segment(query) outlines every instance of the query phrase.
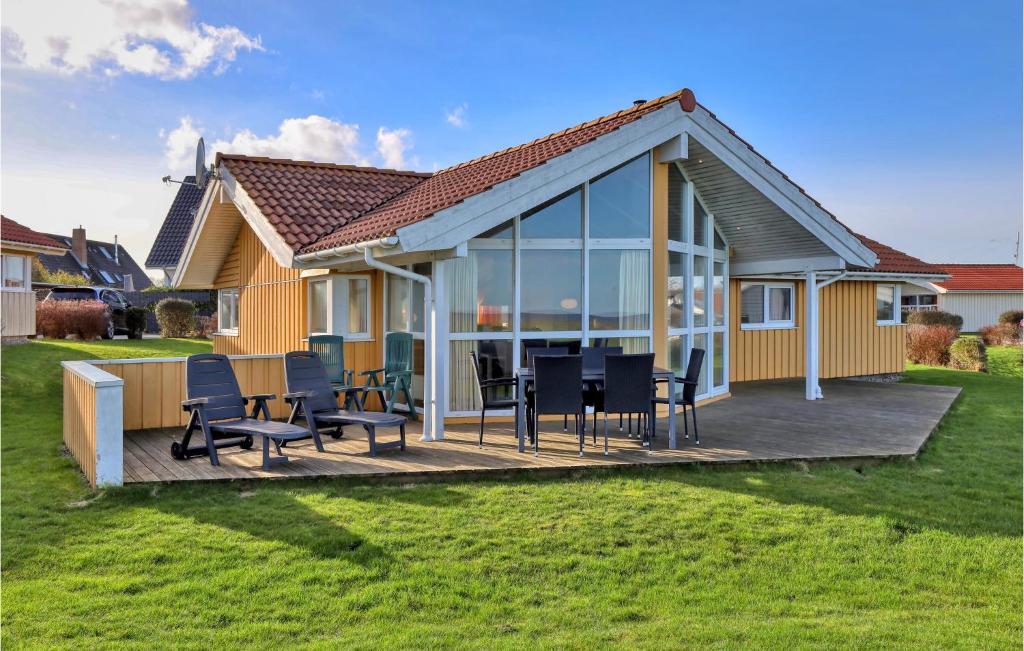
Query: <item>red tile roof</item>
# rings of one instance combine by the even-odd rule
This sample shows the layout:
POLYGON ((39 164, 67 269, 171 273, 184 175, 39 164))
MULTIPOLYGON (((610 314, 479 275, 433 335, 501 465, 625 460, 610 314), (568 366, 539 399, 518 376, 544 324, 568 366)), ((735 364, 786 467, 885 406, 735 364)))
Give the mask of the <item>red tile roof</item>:
POLYGON ((431 174, 372 168, 225 154, 217 154, 217 166, 223 164, 241 185, 282 238, 294 251, 300 250, 405 190, 423 182, 431 174))
POLYGON ((948 290, 957 291, 979 290, 984 291, 1024 291, 1024 269, 1014 264, 941 264, 937 265, 952 277, 947 280, 936 284, 948 290))
POLYGON ((925 262, 917 258, 862 235, 854 233, 860 240, 878 256, 879 261, 873 268, 861 270, 883 273, 928 274, 939 275, 944 274, 943 268, 925 262))
POLYGON ((395 234, 399 228, 421 220, 441 210, 448 208, 563 154, 590 142, 673 102, 679 102, 684 111, 692 111, 697 104, 691 90, 684 89, 669 95, 551 134, 528 143, 500 151, 439 171, 422 183, 355 220, 345 224, 329 235, 306 247, 302 252, 312 252, 395 234))
POLYGON ((0 240, 37 246, 61 249, 69 249, 64 244, 24 226, 5 216, 0 216, 0 240))

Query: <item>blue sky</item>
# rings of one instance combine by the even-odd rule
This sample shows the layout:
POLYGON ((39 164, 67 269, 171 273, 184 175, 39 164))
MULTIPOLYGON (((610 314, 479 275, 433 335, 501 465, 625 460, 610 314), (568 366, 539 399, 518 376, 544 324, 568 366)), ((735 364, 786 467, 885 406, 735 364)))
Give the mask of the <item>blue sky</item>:
POLYGON ((211 143, 319 158, 430 170, 510 146, 686 86, 694 90, 698 99, 854 229, 932 262, 1009 262, 1021 223, 1021 8, 1018 2, 788 3, 533 3, 510 6, 486 3, 323 2, 192 2, 151 0, 162 20, 147 14, 88 12, 79 17, 44 2, 5 4, 2 93, 2 209, 8 216, 39 229, 65 231, 81 222, 100 240, 119 234, 136 258, 144 258, 174 192, 158 179, 187 171, 191 142, 200 132, 211 143), (53 35, 70 44, 63 60, 53 65, 53 51, 40 51, 53 35), (156 51, 133 51, 148 36, 156 51), (183 56, 190 64, 167 66, 183 56), (109 44, 128 42, 123 52, 109 44))

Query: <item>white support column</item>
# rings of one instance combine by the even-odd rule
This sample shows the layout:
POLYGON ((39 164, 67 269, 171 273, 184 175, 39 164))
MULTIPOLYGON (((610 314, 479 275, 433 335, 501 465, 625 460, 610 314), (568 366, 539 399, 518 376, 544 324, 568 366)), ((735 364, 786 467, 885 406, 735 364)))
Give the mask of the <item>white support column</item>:
POLYGON ((430 416, 424 414, 425 428, 427 418, 431 418, 431 428, 434 440, 444 440, 444 421, 447 404, 447 370, 448 350, 447 341, 448 327, 447 322, 448 313, 444 274, 446 267, 445 261, 434 261, 432 268, 432 289, 434 293, 431 335, 433 339, 430 348, 433 357, 432 364, 425 372, 432 372, 432 377, 429 385, 432 389, 431 410, 430 416))
POLYGON ((805 376, 805 399, 810 400, 816 400, 822 397, 819 385, 819 330, 818 319, 819 315, 818 298, 819 291, 814 270, 806 273, 805 292, 805 338, 806 350, 805 359, 806 363, 805 376))
POLYGON ((95 402, 96 420, 95 424, 96 464, 95 474, 97 486, 121 486, 123 482, 123 450, 124 444, 123 421, 123 380, 118 378, 110 380, 102 380, 95 383, 95 402))

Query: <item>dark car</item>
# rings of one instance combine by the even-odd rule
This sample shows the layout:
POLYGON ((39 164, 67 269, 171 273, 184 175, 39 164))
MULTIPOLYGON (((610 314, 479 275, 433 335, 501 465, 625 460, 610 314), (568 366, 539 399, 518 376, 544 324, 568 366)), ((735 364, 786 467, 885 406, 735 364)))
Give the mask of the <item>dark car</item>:
POLYGON ((141 338, 141 332, 135 332, 129 329, 126 316, 128 309, 133 306, 120 291, 104 287, 70 286, 68 287, 53 287, 43 301, 80 300, 93 300, 103 302, 107 307, 107 328, 102 338, 110 339, 116 334, 124 334, 131 338, 141 338))

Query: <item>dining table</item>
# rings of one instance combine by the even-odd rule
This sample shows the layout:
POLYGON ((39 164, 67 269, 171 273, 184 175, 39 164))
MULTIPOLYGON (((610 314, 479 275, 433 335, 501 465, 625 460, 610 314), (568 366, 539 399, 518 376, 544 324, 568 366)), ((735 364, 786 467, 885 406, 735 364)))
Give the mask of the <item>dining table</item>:
MULTIPOLYGON (((518 415, 515 426, 519 452, 525 452, 526 414, 525 398, 527 385, 532 384, 534 377, 534 368, 522 367, 515 370, 516 386, 516 397, 518 404, 518 415)), ((676 380, 675 373, 671 370, 658 367, 654 367, 652 375, 652 386, 655 381, 662 381, 667 383, 668 390, 669 412, 671 416, 668 420, 668 449, 677 449, 676 422, 675 416, 676 398, 676 380)), ((593 382, 602 383, 604 379, 604 368, 584 368, 582 378, 584 383, 593 382)))

